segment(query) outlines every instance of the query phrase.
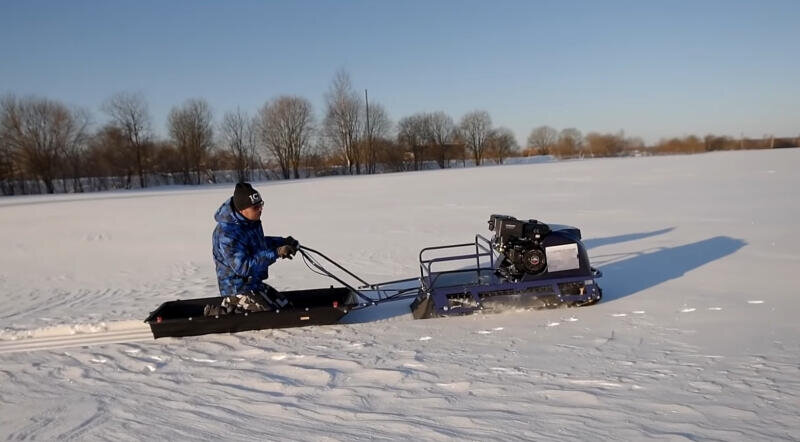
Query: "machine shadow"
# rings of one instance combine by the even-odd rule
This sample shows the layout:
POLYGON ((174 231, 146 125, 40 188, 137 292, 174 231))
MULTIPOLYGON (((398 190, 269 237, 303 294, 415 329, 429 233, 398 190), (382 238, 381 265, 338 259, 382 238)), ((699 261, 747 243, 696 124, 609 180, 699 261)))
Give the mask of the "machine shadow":
POLYGON ((633 257, 599 267, 605 276, 598 282, 603 289, 603 303, 629 296, 662 283, 682 276, 687 272, 734 253, 746 245, 745 241, 725 236, 717 236, 708 239, 681 246, 666 248, 651 252, 640 253, 633 257))
POLYGON ((645 232, 621 235, 609 237, 601 238, 584 239, 582 241, 587 250, 590 249, 606 245, 637 240, 664 234, 674 231, 675 227, 671 227, 649 232, 645 232))

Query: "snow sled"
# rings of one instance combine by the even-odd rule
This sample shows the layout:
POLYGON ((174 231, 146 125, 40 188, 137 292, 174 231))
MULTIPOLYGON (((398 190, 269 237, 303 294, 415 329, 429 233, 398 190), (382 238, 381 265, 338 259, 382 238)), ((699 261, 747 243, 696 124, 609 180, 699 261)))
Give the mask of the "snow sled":
POLYGON ((208 305, 220 305, 223 298, 217 297, 165 302, 149 315, 145 322, 149 324, 155 338, 171 336, 175 337, 337 323, 348 313, 388 302, 409 299, 412 314, 416 319, 469 314, 479 311, 500 311, 511 308, 552 308, 562 306, 574 307, 594 304, 601 299, 602 291, 595 280, 603 274, 591 266, 579 229, 570 226, 550 225, 534 220, 521 221, 506 215, 490 215, 489 229, 495 233, 490 240, 477 234, 473 242, 423 248, 419 254, 420 277, 370 284, 320 252, 304 246, 299 246, 299 252, 307 266, 313 271, 337 281, 343 287, 334 287, 280 292, 290 307, 277 310, 213 316, 204 316, 204 308, 208 305), (335 267, 336 273, 329 271, 320 259, 335 267), (344 278, 359 282, 350 285, 344 278))
POLYGON ((343 287, 292 291, 280 292, 291 304, 291 308, 276 310, 212 316, 204 316, 204 310, 207 305, 219 306, 224 298, 217 297, 169 301, 164 303, 151 313, 145 321, 150 325, 154 338, 191 336, 215 333, 227 333, 274 328, 285 328, 309 325, 324 325, 337 323, 352 308, 358 305, 355 294, 351 289, 343 287))

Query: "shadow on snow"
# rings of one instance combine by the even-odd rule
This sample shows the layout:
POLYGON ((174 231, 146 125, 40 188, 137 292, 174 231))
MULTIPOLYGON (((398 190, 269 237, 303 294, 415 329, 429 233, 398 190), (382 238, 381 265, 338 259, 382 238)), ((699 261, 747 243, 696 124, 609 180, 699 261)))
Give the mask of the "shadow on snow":
POLYGON ((664 234, 673 231, 676 227, 670 227, 662 229, 648 232, 628 234, 602 238, 598 238, 586 239, 582 241, 586 249, 590 249, 606 245, 637 240, 650 237, 664 234))
POLYGON ((747 244, 745 241, 725 236, 717 236, 708 239, 680 246, 664 248, 649 252, 641 252, 632 257, 608 264, 600 267, 604 275, 599 282, 603 290, 603 303, 628 296, 670 280, 678 278, 690 271, 734 253, 747 244))

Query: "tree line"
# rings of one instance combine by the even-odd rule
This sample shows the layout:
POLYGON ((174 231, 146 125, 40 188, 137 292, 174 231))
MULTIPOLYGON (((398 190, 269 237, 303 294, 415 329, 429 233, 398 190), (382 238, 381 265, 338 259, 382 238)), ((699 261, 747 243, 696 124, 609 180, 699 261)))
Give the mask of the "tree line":
POLYGON ((541 126, 532 130, 527 140, 527 146, 521 153, 525 155, 551 155, 559 158, 590 157, 692 153, 710 152, 724 150, 783 148, 800 146, 800 138, 778 138, 767 135, 760 139, 737 138, 710 134, 701 138, 695 135, 662 139, 650 146, 646 146, 643 140, 637 137, 626 137, 623 131, 615 133, 604 133, 590 132, 584 136, 578 129, 569 128, 559 131, 549 126, 541 126))
POLYGON ((302 96, 284 95, 269 100, 252 115, 240 109, 224 113, 216 124, 209 104, 203 98, 190 99, 172 108, 167 117, 167 138, 159 138, 154 133, 146 99, 141 93, 122 92, 114 95, 99 106, 106 123, 93 129, 89 112, 47 98, 6 96, 0 98, 0 190, 4 195, 107 190, 115 188, 142 188, 163 184, 199 184, 208 182, 278 178, 286 179, 333 174, 363 174, 484 164, 487 160, 501 164, 510 156, 550 155, 561 158, 589 156, 616 156, 642 152, 671 153, 775 146, 775 141, 766 146, 714 136, 664 140, 647 149, 640 138, 628 138, 621 132, 614 134, 591 133, 584 135, 577 128, 559 130, 543 125, 532 130, 522 150, 510 129, 494 126, 488 111, 471 111, 457 121, 443 111, 414 113, 394 123, 383 106, 356 91, 347 72, 337 71, 324 97, 323 119, 317 121, 311 102, 302 96))

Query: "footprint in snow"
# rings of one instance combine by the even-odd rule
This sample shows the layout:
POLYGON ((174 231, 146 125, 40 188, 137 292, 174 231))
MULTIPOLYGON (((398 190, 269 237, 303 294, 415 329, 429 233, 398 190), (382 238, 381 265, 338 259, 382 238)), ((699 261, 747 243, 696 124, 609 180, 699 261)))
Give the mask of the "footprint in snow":
POLYGON ((687 313, 696 311, 696 308, 685 308, 680 311, 683 313, 687 313))
POLYGON ((747 303, 750 304, 762 304, 765 302, 762 300, 748 300, 747 303))

